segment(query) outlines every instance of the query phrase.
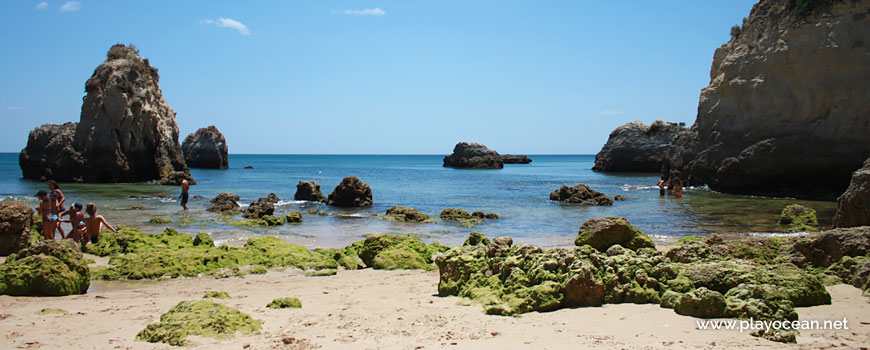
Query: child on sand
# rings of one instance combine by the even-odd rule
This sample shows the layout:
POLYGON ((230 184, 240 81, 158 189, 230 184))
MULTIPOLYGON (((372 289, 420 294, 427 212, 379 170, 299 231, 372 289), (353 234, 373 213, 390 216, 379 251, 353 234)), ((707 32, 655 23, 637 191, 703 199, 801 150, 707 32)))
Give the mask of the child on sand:
POLYGON ((49 240, 53 239, 55 228, 54 222, 51 221, 51 209, 48 196, 48 192, 44 190, 39 190, 36 197, 42 201, 39 204, 36 208, 37 212, 41 217, 43 221, 42 226, 42 232, 45 239, 49 240))
MULTIPOLYGON (((56 230, 60 232, 61 238, 62 239, 66 238, 65 233, 61 225, 60 217, 62 217, 61 212, 65 211, 60 205, 59 198, 60 196, 59 191, 55 191, 57 190, 51 192, 49 199, 50 211, 49 220, 53 225, 56 230)), ((50 233, 51 239, 55 238, 54 237, 54 229, 50 233)))
POLYGON ((88 203, 85 210, 89 217, 84 220, 86 228, 85 239, 84 244, 86 245, 88 241, 92 244, 95 244, 99 242, 99 237, 101 233, 103 224, 104 225, 114 232, 118 231, 110 225, 104 218, 105 217, 96 214, 96 206, 92 203, 88 203))
POLYGON ((72 225, 72 229, 67 237, 67 238, 71 238, 77 242, 81 243, 80 242, 86 231, 86 226, 84 220, 84 215, 82 212, 83 204, 76 202, 70 209, 61 213, 61 216, 65 215, 69 215, 70 220, 60 220, 63 222, 70 222, 72 225))

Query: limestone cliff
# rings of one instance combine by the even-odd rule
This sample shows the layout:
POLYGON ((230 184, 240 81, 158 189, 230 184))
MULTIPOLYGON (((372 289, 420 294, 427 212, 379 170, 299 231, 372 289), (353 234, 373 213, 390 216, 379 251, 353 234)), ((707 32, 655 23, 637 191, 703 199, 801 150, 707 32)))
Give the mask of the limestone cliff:
POLYGON ((80 119, 73 134, 69 135, 69 124, 65 124, 59 132, 54 132, 51 126, 42 126, 33 131, 26 147, 20 155, 20 164, 25 178, 40 179, 52 178, 59 181, 106 182, 130 182, 153 181, 162 184, 176 184, 183 178, 191 179, 178 142, 178 129, 175 119, 175 113, 164 99, 158 85, 159 76, 156 69, 140 56, 134 47, 118 44, 109 49, 107 60, 99 66, 85 84, 86 95, 83 100, 80 119), (53 143, 62 143, 61 152, 48 151, 53 143))

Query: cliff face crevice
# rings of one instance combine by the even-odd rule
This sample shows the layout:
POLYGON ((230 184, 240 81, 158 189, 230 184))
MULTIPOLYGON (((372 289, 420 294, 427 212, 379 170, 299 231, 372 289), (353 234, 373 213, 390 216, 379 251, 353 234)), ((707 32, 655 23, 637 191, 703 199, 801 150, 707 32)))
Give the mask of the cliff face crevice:
POLYGON ((25 178, 42 180, 50 178, 59 181, 76 181, 100 183, 153 181, 163 184, 177 184, 183 177, 192 180, 178 141, 178 128, 174 118, 176 114, 164 99, 158 85, 159 77, 156 69, 131 46, 115 45, 109 50, 107 60, 97 67, 85 86, 86 95, 83 100, 79 124, 73 124, 74 132, 66 123, 61 130, 44 125, 32 131, 27 146, 20 154, 20 164, 25 178))

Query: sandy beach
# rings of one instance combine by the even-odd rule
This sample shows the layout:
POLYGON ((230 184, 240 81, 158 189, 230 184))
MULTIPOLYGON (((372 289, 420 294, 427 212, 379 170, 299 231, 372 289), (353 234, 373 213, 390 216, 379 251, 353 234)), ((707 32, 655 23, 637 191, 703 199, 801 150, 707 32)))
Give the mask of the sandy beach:
POLYGON ((0 349, 170 349, 169 345, 133 341, 136 334, 181 300, 199 300, 207 291, 227 291, 231 297, 214 301, 236 308, 262 322, 262 331, 223 339, 191 337, 196 344, 184 348, 199 349, 448 349, 515 348, 546 349, 611 348, 617 349, 652 348, 732 348, 743 347, 800 349, 821 348, 862 348, 870 344, 870 298, 862 296, 860 290, 846 285, 828 287, 834 303, 828 305, 797 309, 801 320, 848 319, 849 330, 829 331, 803 331, 797 338, 798 344, 783 344, 753 337, 735 330, 696 330, 696 318, 682 316, 656 305, 610 304, 599 307, 565 309, 544 313, 533 312, 517 317, 487 316, 479 305, 470 305, 462 298, 437 296, 438 271, 386 271, 369 269, 339 272, 336 276, 306 277, 301 270, 287 269, 266 274, 224 279, 186 278, 161 281, 93 282, 88 294, 50 298, 0 296, 0 349), (265 307, 272 299, 287 296, 299 297, 304 306, 300 309, 269 309, 265 307), (44 308, 63 308, 68 314, 37 314, 44 308))

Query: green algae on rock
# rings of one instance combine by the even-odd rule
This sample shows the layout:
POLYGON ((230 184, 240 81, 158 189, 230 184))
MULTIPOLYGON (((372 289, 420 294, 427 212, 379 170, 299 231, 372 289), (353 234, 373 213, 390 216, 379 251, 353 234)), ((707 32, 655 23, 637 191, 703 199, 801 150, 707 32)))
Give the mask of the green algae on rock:
POLYGON ((323 270, 317 270, 307 271, 305 272, 305 276, 310 277, 318 277, 333 276, 337 274, 337 270, 335 269, 325 269, 323 270))
POLYGON ((725 316, 726 303, 725 298, 721 293, 710 290, 704 287, 700 287, 681 296, 673 307, 678 314, 703 318, 719 318, 725 316))
POLYGON ((251 316, 224 305, 204 300, 182 301, 161 316, 159 322, 150 324, 136 335, 136 340, 154 343, 161 342, 176 346, 189 345, 187 337, 193 335, 219 338, 232 337, 236 332, 249 333, 260 330, 261 326, 260 321, 254 320, 251 316))
POLYGON ((815 210, 805 206, 797 204, 793 204, 784 208, 781 214, 779 221, 779 225, 787 226, 787 230, 790 232, 817 231, 819 227, 815 210))
POLYGON ((298 298, 294 297, 286 297, 282 298, 277 298, 271 301, 266 307, 274 309, 295 308, 302 308, 302 303, 298 298))
POLYGON ((476 232, 471 232, 468 237, 463 244, 463 246, 485 245, 489 245, 491 243, 490 239, 483 234, 476 232))
POLYGON ((642 248, 654 248, 655 246, 649 237, 629 223, 625 218, 612 216, 610 217, 587 219, 581 226, 577 237, 575 240, 575 245, 580 246, 587 244, 600 251, 605 251, 614 244, 618 244, 625 248, 636 250, 642 248))
POLYGON ((152 216, 149 221, 150 224, 169 224, 173 223, 173 220, 164 217, 158 216, 152 216))
POLYGON ((44 308, 39 311, 35 314, 42 315, 47 315, 54 314, 65 315, 70 313, 66 310, 57 308, 44 308))
POLYGON ((301 212, 297 211, 291 211, 291 212, 287 214, 283 217, 283 221, 287 223, 299 223, 303 222, 303 220, 301 212))
POLYGON ((216 299, 226 299, 230 298, 230 296, 227 292, 223 291, 208 291, 203 297, 203 299, 213 298, 216 299))
POLYGON ((345 254, 350 255, 358 255, 365 265, 377 269, 419 269, 430 270, 434 268, 432 264, 434 255, 450 248, 437 243, 426 245, 413 235, 395 235, 385 234, 383 235, 370 235, 364 240, 356 242, 345 248, 345 254))
POLYGON ((52 240, 39 242, 8 256, 5 262, 0 265, 0 294, 23 296, 59 296, 75 294, 84 294, 90 285, 89 270, 86 262, 76 243, 71 240, 52 240))
POLYGON ((214 247, 214 242, 212 238, 210 237, 208 233, 204 232, 200 232, 194 237, 193 242, 193 246, 201 246, 214 247))
POLYGON ((404 206, 397 205, 387 209, 384 216, 378 217, 381 219, 398 222, 428 223, 433 222, 428 215, 421 212, 416 209, 404 206))

